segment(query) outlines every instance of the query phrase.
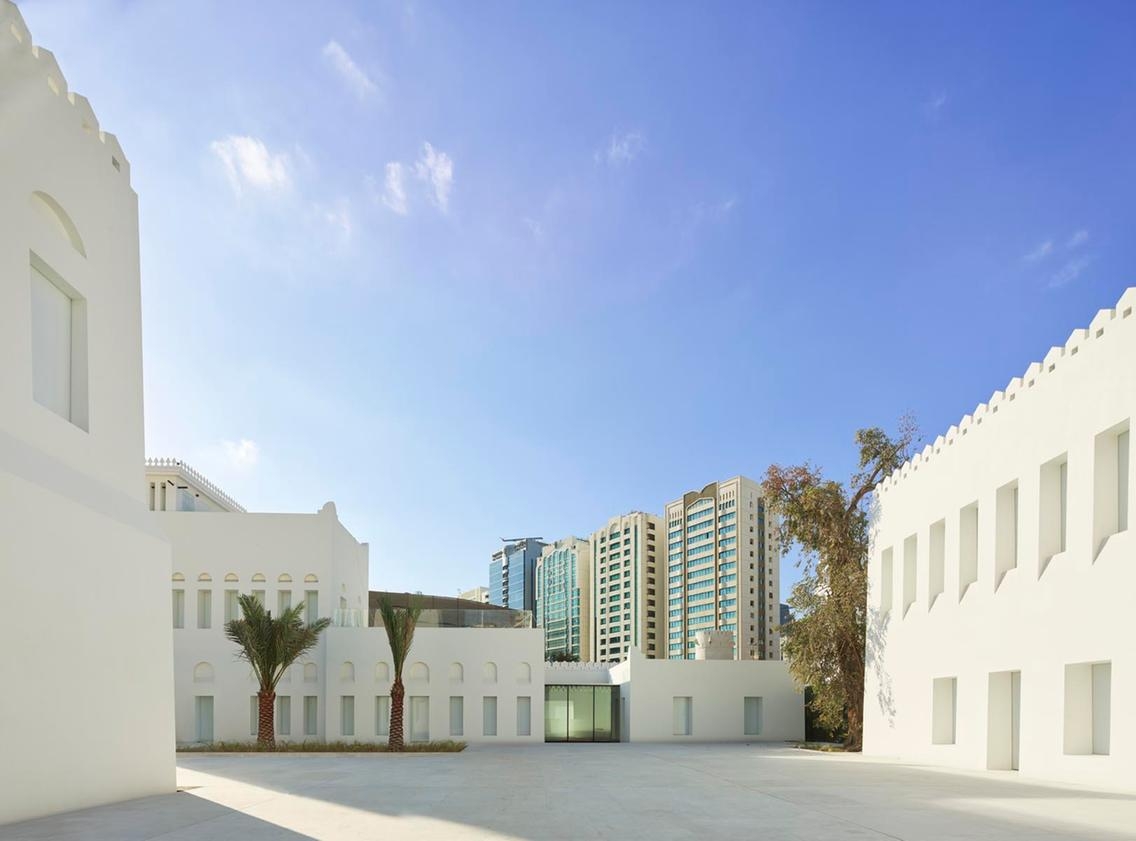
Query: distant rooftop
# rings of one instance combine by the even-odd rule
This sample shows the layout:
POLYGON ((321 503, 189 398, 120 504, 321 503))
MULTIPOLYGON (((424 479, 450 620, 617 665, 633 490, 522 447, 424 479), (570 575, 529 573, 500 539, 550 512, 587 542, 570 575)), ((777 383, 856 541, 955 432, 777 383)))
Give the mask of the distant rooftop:
POLYGON ((247 513, 246 509, 228 494, 198 471, 182 460, 171 458, 147 458, 145 462, 146 476, 161 475, 175 475, 198 491, 205 494, 225 510, 241 513, 247 513))

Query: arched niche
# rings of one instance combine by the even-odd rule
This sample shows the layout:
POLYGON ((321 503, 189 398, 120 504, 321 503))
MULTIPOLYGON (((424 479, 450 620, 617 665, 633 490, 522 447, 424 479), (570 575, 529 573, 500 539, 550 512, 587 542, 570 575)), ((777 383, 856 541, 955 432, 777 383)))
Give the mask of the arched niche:
POLYGON ((376 682, 383 683, 390 681, 390 669, 388 664, 384 661, 381 661, 376 664, 375 671, 375 678, 376 682))
POLYGON ((81 256, 86 257, 85 247, 77 228, 70 216, 52 196, 42 191, 34 191, 31 196, 31 202, 71 246, 81 256))
POLYGON ((306 662, 303 667, 303 678, 304 682, 314 682, 318 681, 318 666, 313 662, 306 662))
POLYGON ((518 684, 531 684, 532 670, 531 665, 527 662, 523 661, 519 663, 518 662, 516 679, 518 684))
POLYGON ((252 583, 266 583, 266 578, 263 573, 257 573, 252 576, 252 583))
POLYGON ((353 662, 349 661, 344 661, 341 666, 340 671, 340 678, 341 682, 353 682, 355 679, 355 668, 353 662))
POLYGON ((193 673, 193 683, 210 683, 214 681, 214 670, 210 663, 206 662, 199 662, 194 666, 193 673))
POLYGON ((227 583, 237 583, 239 580, 238 576, 234 573, 230 572, 225 575, 224 580, 227 583))
POLYGON ((449 668, 449 681, 452 683, 462 683, 464 678, 464 670, 462 664, 458 662, 452 662, 449 668))
POLYGON ((419 661, 412 664, 407 674, 408 680, 429 682, 429 667, 423 662, 419 661))
POLYGON ((497 665, 494 662, 490 661, 484 664, 482 669, 483 677, 483 682, 493 684, 497 683, 498 675, 497 665))

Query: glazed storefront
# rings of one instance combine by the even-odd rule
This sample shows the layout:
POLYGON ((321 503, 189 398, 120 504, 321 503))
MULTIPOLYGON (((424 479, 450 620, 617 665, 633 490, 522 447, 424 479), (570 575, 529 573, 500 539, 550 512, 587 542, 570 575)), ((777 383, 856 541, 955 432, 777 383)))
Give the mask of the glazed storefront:
POLYGON ((619 686, 615 685, 545 685, 545 742, 616 742, 620 741, 619 726, 619 686))

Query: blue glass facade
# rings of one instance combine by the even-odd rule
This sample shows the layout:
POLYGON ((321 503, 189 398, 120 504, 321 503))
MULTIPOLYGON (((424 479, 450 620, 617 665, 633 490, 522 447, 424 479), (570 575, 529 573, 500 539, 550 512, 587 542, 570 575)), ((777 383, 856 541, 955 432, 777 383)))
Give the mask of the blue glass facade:
POLYGON ((535 607, 535 565, 546 543, 533 538, 507 544, 493 555, 489 570, 491 603, 519 610, 533 611, 535 607))

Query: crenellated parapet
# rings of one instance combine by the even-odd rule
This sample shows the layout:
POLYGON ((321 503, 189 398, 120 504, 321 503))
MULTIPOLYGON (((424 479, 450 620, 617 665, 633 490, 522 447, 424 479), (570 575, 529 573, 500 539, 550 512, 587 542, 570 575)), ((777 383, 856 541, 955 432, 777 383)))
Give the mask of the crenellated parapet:
POLYGON ((91 136, 94 142, 100 143, 107 151, 107 164, 123 175, 129 186, 129 163, 115 135, 101 130, 96 116, 87 98, 77 93, 69 91, 67 83, 52 52, 33 44, 29 31, 17 6, 10 0, 0 0, 0 58, 7 56, 7 60, 27 62, 33 69, 29 71, 43 79, 43 89, 46 95, 56 97, 72 109, 77 130, 91 136))
POLYGON ((1136 306, 1136 287, 1128 287, 1114 308, 1100 310, 1087 328, 1075 329, 1063 346, 1051 348, 1042 361, 1031 363, 1022 375, 1011 379, 1003 390, 995 391, 987 402, 979 404, 976 408, 897 469, 879 484, 878 489, 882 494, 894 487, 910 474, 929 463, 946 448, 960 445, 970 432, 985 423, 995 423, 997 414, 1015 411, 1017 399, 1035 389, 1043 389, 1054 375, 1072 365, 1083 363, 1077 356, 1090 353, 1099 346, 1104 347, 1110 342, 1115 342, 1119 330, 1136 330, 1136 318, 1132 315, 1136 306))

